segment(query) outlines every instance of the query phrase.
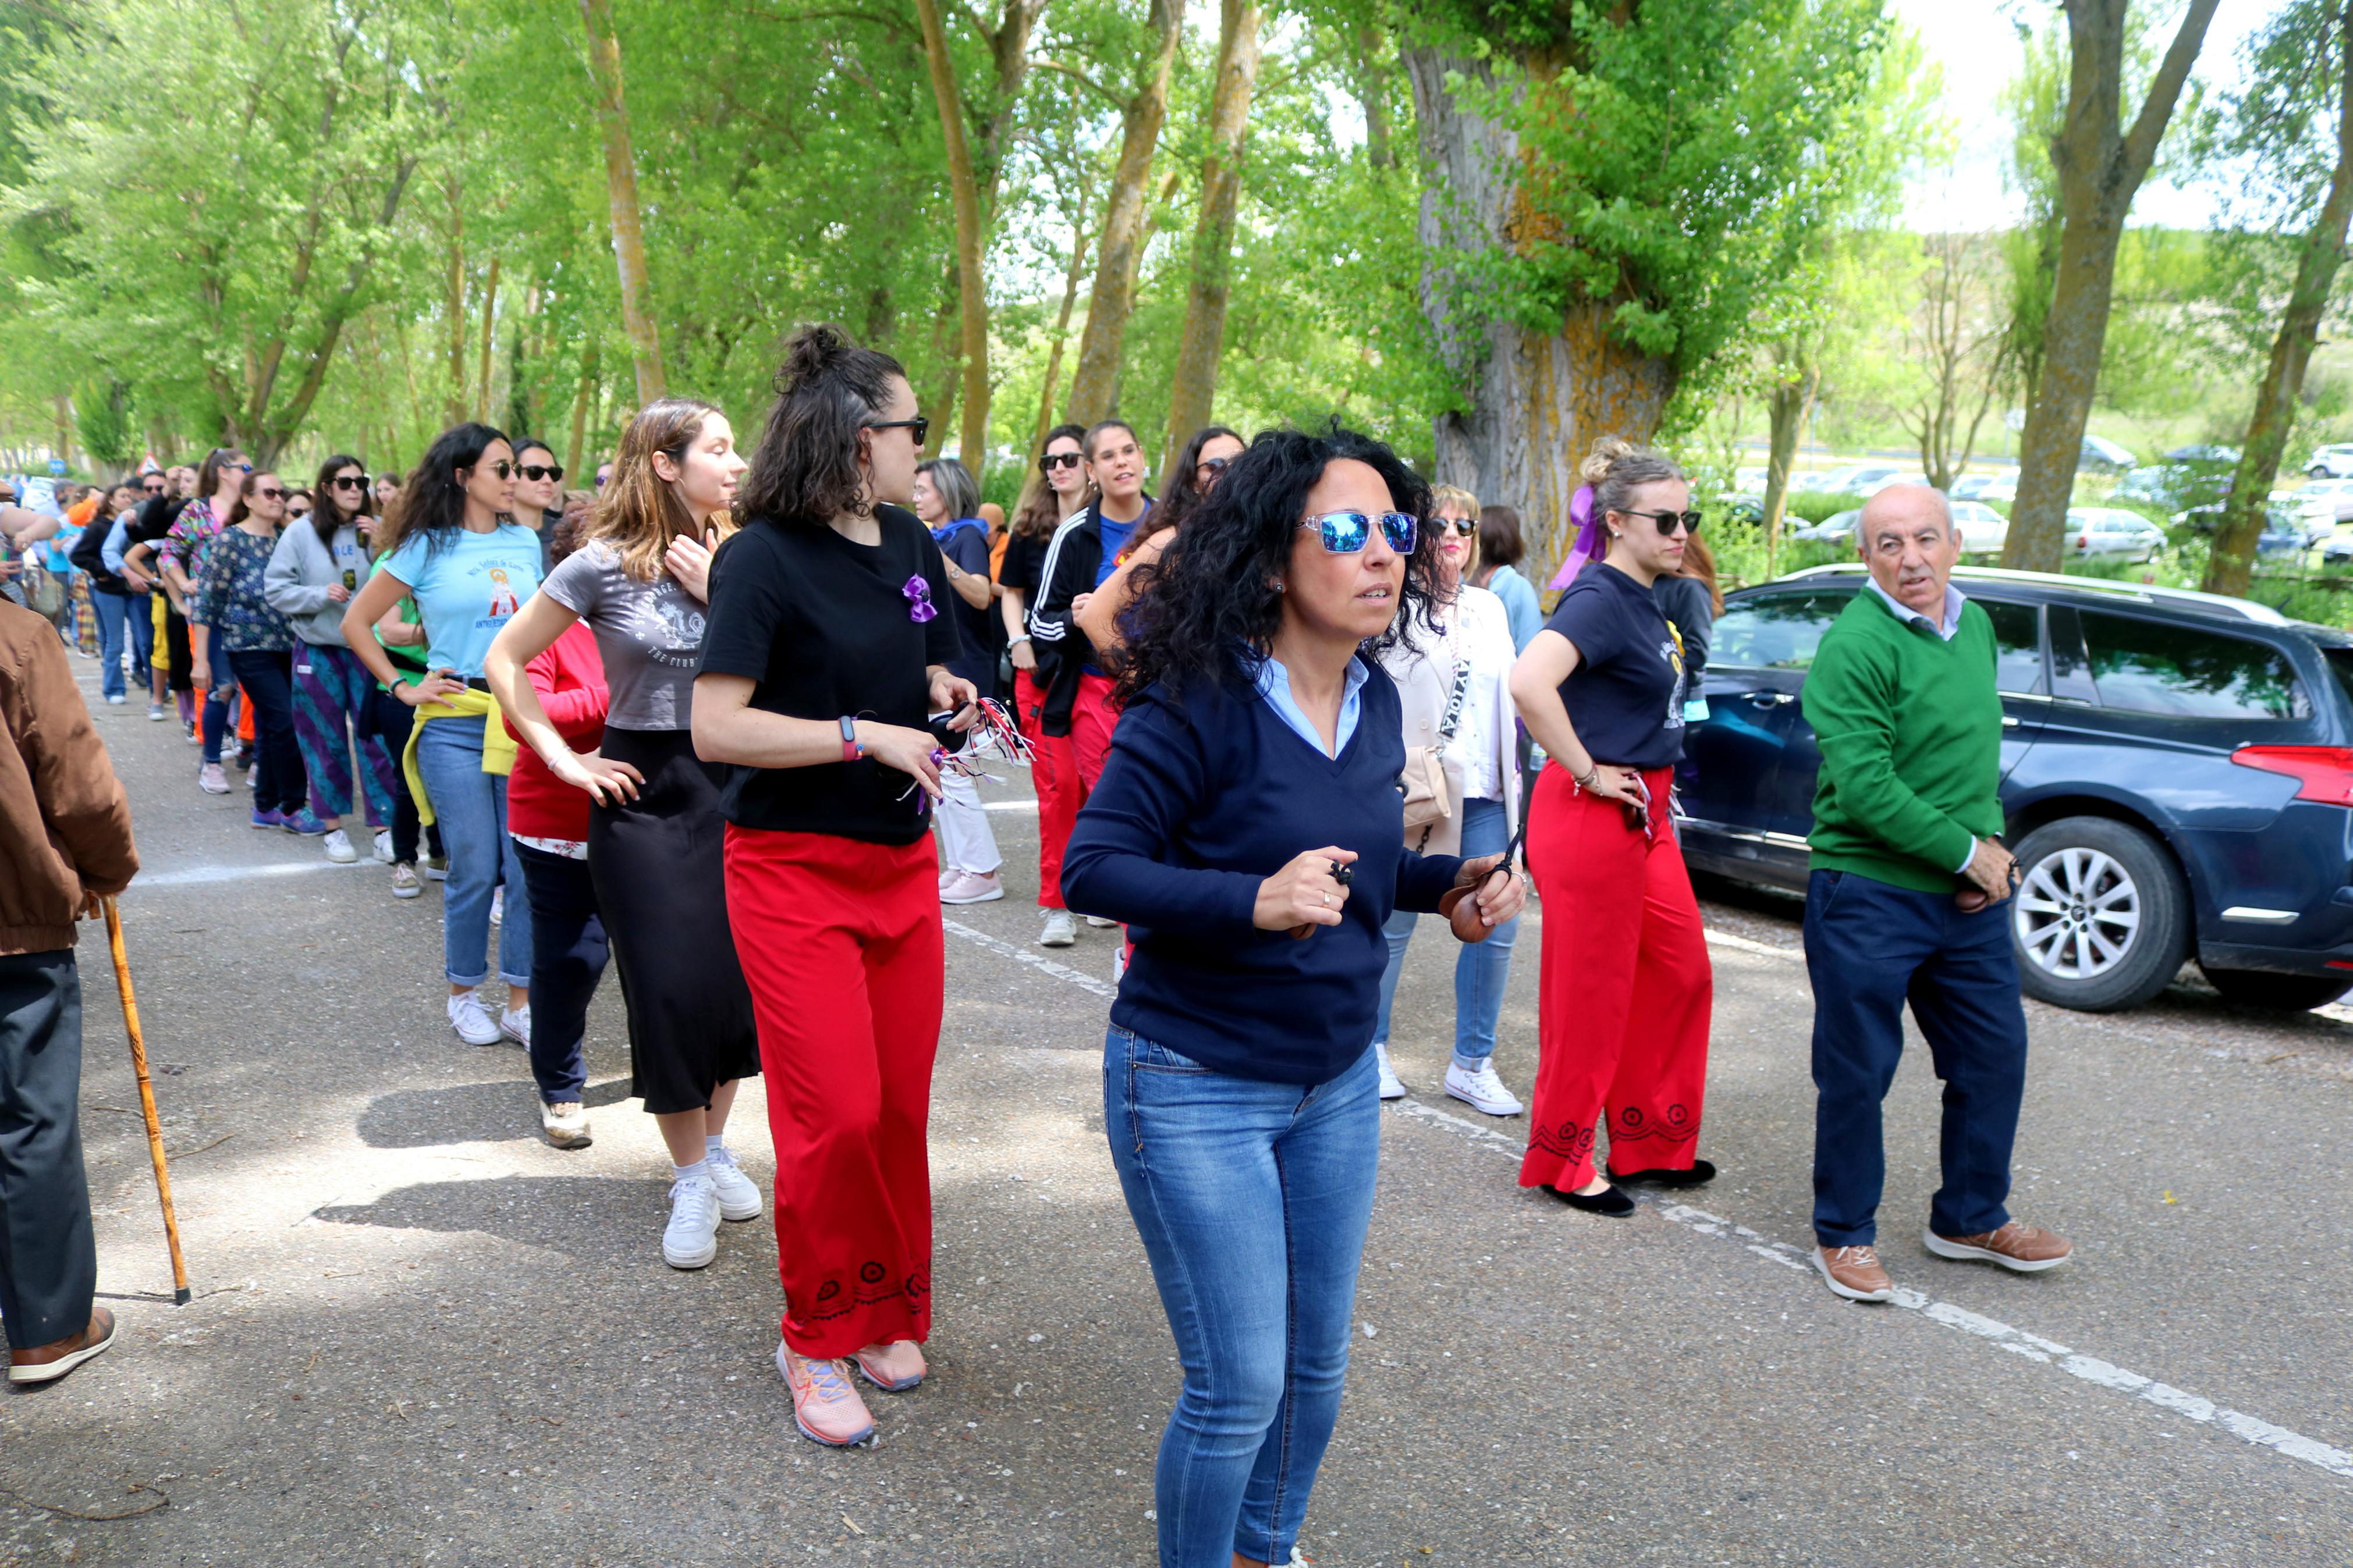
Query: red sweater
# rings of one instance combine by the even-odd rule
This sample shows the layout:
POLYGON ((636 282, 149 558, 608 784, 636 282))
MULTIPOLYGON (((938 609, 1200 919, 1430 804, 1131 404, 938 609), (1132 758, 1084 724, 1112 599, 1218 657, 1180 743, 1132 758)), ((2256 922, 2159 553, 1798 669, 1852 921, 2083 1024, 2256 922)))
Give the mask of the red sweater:
MULTIPOLYGON (((600 744, 610 698, 594 633, 586 624, 575 621, 551 647, 526 666, 527 676, 550 721, 574 751, 592 751, 600 744)), ((508 717, 501 715, 508 730, 521 742, 508 785, 507 816, 509 833, 519 837, 578 841, 586 839, 591 803, 586 792, 557 781, 508 717)))

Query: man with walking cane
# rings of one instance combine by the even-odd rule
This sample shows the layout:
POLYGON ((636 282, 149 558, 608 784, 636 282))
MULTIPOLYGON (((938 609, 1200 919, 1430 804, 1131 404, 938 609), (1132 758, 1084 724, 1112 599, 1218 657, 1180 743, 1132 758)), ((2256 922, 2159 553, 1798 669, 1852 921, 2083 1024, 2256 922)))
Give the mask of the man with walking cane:
POLYGON ((1802 938, 1815 1003, 1811 1063, 1818 1089, 1813 1263, 1835 1295, 1865 1302, 1892 1300, 1894 1285, 1875 1252, 1875 1215, 1885 1173, 1880 1111, 1903 1051, 1902 1014, 1908 1001, 1943 1083, 1942 1184, 1933 1199, 1922 1245, 1936 1256, 2032 1273, 2064 1263, 2073 1249, 2066 1238, 2012 1219, 2005 1206, 2029 1045, 2006 901, 2015 888, 2016 865, 1998 837, 2005 822, 1999 795, 2001 712, 1991 620, 1948 582, 1960 545, 1945 494, 1926 485, 1894 485, 1866 502, 1856 532, 1871 580, 1823 637, 1801 698, 1821 751, 1802 938))
POLYGON ((37 615, 12 604, 0 605, 0 1298, 14 1384, 53 1381, 111 1346, 117 1332, 112 1313, 94 1304, 96 1259, 78 1119, 81 1047, 80 994, 75 960, 76 921, 128 885, 137 868, 126 796, 94 729, 54 628, 37 615))

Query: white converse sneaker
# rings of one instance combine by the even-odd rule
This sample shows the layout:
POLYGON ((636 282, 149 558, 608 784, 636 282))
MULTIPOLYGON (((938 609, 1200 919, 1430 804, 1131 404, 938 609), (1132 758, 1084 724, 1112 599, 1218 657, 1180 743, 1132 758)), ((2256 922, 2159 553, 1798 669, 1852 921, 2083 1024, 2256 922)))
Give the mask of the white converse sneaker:
POLYGON ((498 1026, 501 1035, 528 1049, 530 1045, 531 1015, 528 1003, 520 1007, 501 1012, 498 1026))
POLYGON ((484 1047, 497 1045, 502 1037, 499 1025, 491 1020, 474 991, 467 992, 448 997, 447 1007, 450 1026, 461 1039, 471 1045, 484 1047))
POLYGON ((1408 1090, 1395 1071, 1390 1061, 1386 1042, 1376 1042, 1373 1048, 1376 1052, 1379 1081, 1378 1097, 1384 1100, 1406 1098, 1408 1090))
POLYGON ((1047 910, 1042 932, 1037 945, 1050 948, 1068 948, 1077 942, 1077 930, 1072 917, 1067 909, 1051 909, 1047 910))
POLYGON ((589 1126, 583 1104, 577 1101, 565 1101, 553 1104, 541 1100, 540 1114, 543 1131, 550 1145, 561 1149, 588 1148, 592 1142, 589 1126))
POLYGON ((1492 1116, 1505 1117, 1521 1114, 1525 1109, 1521 1101, 1507 1089, 1494 1071, 1491 1061, 1483 1061, 1476 1071, 1466 1069, 1458 1063, 1450 1063, 1444 1081, 1445 1094, 1492 1116))
POLYGON ((760 1189, 740 1168, 730 1151, 723 1146, 706 1152, 705 1160, 717 1197, 721 1217, 728 1221, 746 1221, 759 1217, 765 1210, 760 1189))
POLYGON ((683 1270, 704 1268, 715 1258, 720 1210, 715 1186, 708 1177, 685 1177, 674 1182, 670 1193, 673 1208, 662 1239, 662 1257, 670 1267, 683 1270))
POLYGON ((395 863, 390 829, 379 829, 374 834, 373 847, 373 858, 379 862, 387 865, 395 863))
POLYGON ((345 830, 339 827, 326 833, 322 841, 327 859, 332 863, 347 864, 355 862, 359 857, 345 830))

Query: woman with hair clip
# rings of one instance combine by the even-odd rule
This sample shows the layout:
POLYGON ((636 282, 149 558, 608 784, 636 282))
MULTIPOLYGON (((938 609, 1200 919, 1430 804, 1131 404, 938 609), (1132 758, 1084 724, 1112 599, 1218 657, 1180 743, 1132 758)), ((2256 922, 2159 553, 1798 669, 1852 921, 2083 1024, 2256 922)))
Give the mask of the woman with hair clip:
POLYGON ((1372 1036, 1385 951, 1380 930, 1395 910, 1449 910, 1459 933, 1472 941, 1519 913, 1525 889, 1499 855, 1471 862, 1408 849, 1395 781, 1405 761, 1398 693, 1374 657, 1404 626, 1430 629, 1432 544, 1418 529, 1429 498, 1421 480, 1379 442, 1336 427, 1327 433, 1267 432, 1253 441, 1173 541, 1130 614, 1120 690, 1125 707, 1110 761, 1072 837, 1065 876, 1074 903, 1127 922, 1135 946, 1113 1007, 1104 1056, 1104 1110, 1110 1151, 1180 1352, 1184 1385, 1158 1449, 1155 1507, 1162 1568, 1289 1563, 1341 1403, 1355 1292, 1376 1186, 1380 1122, 1372 1036))
MULTIPOLYGON (((210 449, 196 474, 195 497, 181 508, 160 540, 135 542, 124 553, 125 563, 145 574, 151 557, 158 563, 157 572, 172 604, 195 626, 186 607, 210 542, 220 531, 252 471, 250 464, 238 449, 225 447, 210 449)), ((220 766, 223 738, 228 729, 228 700, 237 685, 227 660, 225 642, 210 639, 208 681, 197 682, 193 668, 189 674, 191 685, 206 688, 199 712, 203 748, 197 782, 206 793, 227 794, 229 787, 220 766)), ((191 660, 198 643, 191 630, 191 660)))
POLYGON ((714 1259, 721 1220, 749 1221, 765 1212, 761 1195, 725 1145, 724 1131, 741 1079, 761 1071, 753 1010, 727 916, 720 798, 727 770, 697 755, 691 732, 695 679, 707 626, 708 571, 714 547, 735 531, 729 510, 745 466, 724 415, 706 401, 670 396, 645 405, 624 430, 608 481, 575 551, 493 642, 484 664, 491 688, 515 730, 557 779, 591 797, 586 856, 597 910, 616 950, 629 1026, 633 1094, 655 1118, 675 1169, 661 1256, 675 1269, 701 1268, 714 1259), (523 668, 579 621, 593 629, 610 697, 597 749, 577 754, 544 711, 523 668))
POLYGON ((393 763, 372 720, 375 682, 343 637, 343 609, 373 569, 359 527, 365 505, 364 476, 357 458, 341 453, 328 458, 319 470, 316 510, 311 517, 281 531, 265 575, 265 592, 272 606, 291 622, 298 640, 292 666, 294 731, 308 776, 311 813, 326 829, 322 846, 329 861, 350 864, 359 857, 340 820, 354 807, 353 750, 358 751, 357 786, 377 860, 390 864, 396 858, 389 828, 395 811, 393 763))
POLYGON ((423 819, 439 826, 448 869, 444 893, 444 952, 449 1026, 469 1045, 493 1046, 503 1037, 529 1047, 532 928, 528 898, 512 901, 504 910, 499 942, 499 973, 509 987, 508 1005, 493 1022, 478 991, 488 976, 491 899, 498 886, 524 888, 523 874, 506 826, 506 784, 514 752, 483 675, 483 660, 493 637, 538 588, 538 537, 510 521, 514 468, 507 438, 491 426, 469 422, 441 433, 417 466, 379 531, 376 569, 345 607, 342 628, 347 644, 375 679, 415 713, 401 764, 423 819), (375 627, 407 596, 414 596, 425 641, 427 674, 406 680, 375 636, 375 627))
POLYGON ((256 756, 250 823, 256 828, 279 827, 305 837, 326 832, 304 805, 307 790, 303 763, 295 738, 290 670, 294 634, 283 614, 268 599, 266 581, 284 512, 285 491, 277 474, 247 472, 221 528, 206 541, 190 601, 193 678, 202 687, 224 663, 255 710, 256 756))
POLYGON ((1179 455, 1170 489, 1152 510, 1150 536, 1134 544, 1076 616, 1079 627, 1100 654, 1115 655, 1123 641, 1119 622, 1134 597, 1135 573, 1156 563, 1178 527, 1208 494, 1226 468, 1245 447, 1240 435, 1222 426, 1208 426, 1195 434, 1179 455))
MULTIPOLYGON (((976 691, 987 692, 993 683, 987 625, 995 594, 988 569, 988 529, 979 516, 979 486, 961 462, 952 458, 920 462, 913 491, 913 509, 940 546, 948 582, 956 600, 947 606, 961 638, 961 653, 948 663, 953 673, 973 683, 976 691)), ((973 780, 958 769, 943 774, 944 795, 936 813, 943 865, 938 884, 942 903, 960 905, 998 900, 1004 896, 998 870, 1003 861, 973 780)))
POLYGON ((1569 563, 1574 574, 1546 626, 1514 666, 1510 685, 1522 719, 1549 758, 1536 783, 1528 822, 1528 864, 1547 910, 1540 962, 1540 1057, 1522 1186, 1543 1186, 1575 1208, 1619 1218, 1636 1209, 1622 1185, 1700 1186, 1716 1173, 1694 1153, 1703 1118, 1713 979, 1698 910, 1675 834, 1669 798, 1683 735, 1683 661, 1677 633, 1653 596, 1656 581, 1679 568, 1701 521, 1681 470, 1658 454, 1605 437, 1586 461, 1571 515, 1583 524, 1569 563), (1605 1114, 1609 1145, 1606 1178, 1595 1164, 1605 1114))
POLYGON ((776 1216, 785 1310, 776 1360, 805 1436, 836 1447, 871 1438, 873 1419, 839 1363, 846 1357, 879 1389, 901 1392, 922 1382, 932 1313, 931 1205, 924 1128, 943 1009, 944 931, 923 812, 941 798, 942 742, 928 716, 950 712, 945 729, 961 732, 978 719, 973 683, 951 672, 958 635, 940 611, 950 592, 939 547, 908 510, 927 422, 896 360, 854 344, 838 326, 805 326, 788 342, 774 403, 736 506, 744 525, 718 554, 693 710, 695 749, 707 760, 735 764, 724 793, 726 906, 755 1011, 776 1161, 776 1216))
MULTIPOLYGON (((1521 816, 1515 718, 1508 684, 1515 655, 1504 606, 1495 595, 1471 584, 1479 563, 1479 503, 1473 495, 1450 485, 1432 489, 1430 526, 1436 538, 1432 631, 1406 626, 1380 660, 1399 690, 1409 784, 1406 844, 1420 851, 1480 858, 1506 851, 1521 816)), ((1463 945, 1454 966, 1455 1026, 1451 1058, 1443 1078, 1444 1093, 1492 1116, 1518 1116, 1525 1107, 1497 1077, 1491 1059, 1518 924, 1516 919, 1496 926, 1481 943, 1463 945)), ((1403 1098, 1407 1091, 1389 1057, 1389 1025, 1405 954, 1419 920, 1413 910, 1399 910, 1384 929, 1388 950, 1374 1036, 1383 1100, 1403 1098)))
POLYGON ((1049 431, 1034 477, 1010 526, 1010 537, 999 573, 1002 611, 1014 672, 1015 715, 1032 750, 1032 780, 1039 801, 1039 906, 1045 917, 1038 945, 1057 949, 1074 945, 1078 930, 1061 895, 1060 873, 1063 851, 1081 803, 1075 751, 1069 735, 1048 735, 1041 725, 1046 689, 1029 626, 1029 612, 1039 591, 1041 568, 1063 520, 1082 511, 1086 503, 1082 426, 1066 423, 1049 431))

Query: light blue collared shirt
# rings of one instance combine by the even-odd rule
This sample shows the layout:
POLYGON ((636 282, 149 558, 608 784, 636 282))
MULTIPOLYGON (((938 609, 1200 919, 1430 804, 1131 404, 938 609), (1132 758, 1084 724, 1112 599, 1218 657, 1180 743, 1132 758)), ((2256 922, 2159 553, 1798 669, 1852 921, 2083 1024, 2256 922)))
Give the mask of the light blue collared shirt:
POLYGON ((1361 713, 1361 690, 1370 672, 1363 658, 1352 658, 1346 671, 1333 748, 1327 754, 1322 735, 1296 702, 1285 667, 1271 656, 1259 658, 1255 677, 1256 690, 1281 720, 1320 753, 1335 757, 1345 750, 1356 728, 1361 713))
POLYGON ((1902 623, 1932 630, 1947 643, 1957 635, 1966 600, 1961 592, 1948 582, 1946 593, 1941 623, 1901 603, 1884 590, 1874 578, 1867 578, 1868 584, 1902 623))

